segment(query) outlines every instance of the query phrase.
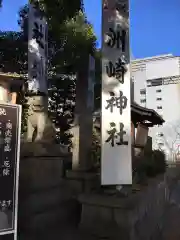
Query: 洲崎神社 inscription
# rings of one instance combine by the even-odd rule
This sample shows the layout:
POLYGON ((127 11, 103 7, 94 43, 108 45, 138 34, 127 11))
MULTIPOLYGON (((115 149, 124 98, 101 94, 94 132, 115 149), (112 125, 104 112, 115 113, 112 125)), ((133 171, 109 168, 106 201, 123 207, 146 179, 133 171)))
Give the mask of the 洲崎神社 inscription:
POLYGON ((102 113, 101 126, 102 130, 101 167, 101 183, 104 185, 109 185, 132 184, 131 152, 131 120, 130 101, 131 103, 130 94, 130 77, 129 66, 130 62, 129 49, 129 4, 128 0, 124 1, 108 0, 103 0, 103 25, 102 62, 102 113))

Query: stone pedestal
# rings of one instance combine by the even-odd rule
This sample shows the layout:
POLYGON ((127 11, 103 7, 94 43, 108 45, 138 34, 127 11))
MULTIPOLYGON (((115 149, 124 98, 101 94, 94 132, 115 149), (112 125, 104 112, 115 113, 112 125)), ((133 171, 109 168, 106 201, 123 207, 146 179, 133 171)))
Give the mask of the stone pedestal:
POLYGON ((97 186, 100 182, 100 178, 98 174, 91 172, 93 166, 91 154, 92 144, 93 122, 93 116, 92 118, 93 110, 93 102, 94 100, 92 96, 94 91, 93 86, 95 70, 95 62, 93 58, 85 54, 83 59, 85 60, 80 63, 80 67, 77 75, 76 88, 76 101, 74 115, 74 122, 73 126, 71 130, 73 135, 72 144, 73 145, 72 150, 73 154, 72 163, 72 170, 66 174, 68 180, 75 194, 93 191, 97 186))
POLYGON ((166 205, 166 190, 167 186, 163 176, 160 176, 155 179, 149 181, 148 187, 142 187, 141 191, 134 193, 133 192, 126 197, 110 196, 106 194, 80 194, 79 199, 82 205, 82 209, 81 222, 79 226, 80 230, 91 235, 95 235, 97 239, 126 240, 138 240, 142 239, 145 240, 156 239, 160 239, 154 237, 161 232, 160 231, 163 223, 164 213, 166 205))
POLYGON ((59 231, 59 236, 61 236, 61 231, 66 227, 76 222, 76 215, 79 204, 72 197, 72 193, 64 177, 65 172, 72 167, 72 158, 71 153, 69 153, 59 145, 44 143, 22 143, 21 148, 20 168, 19 191, 19 228, 22 239, 26 239, 23 235, 29 235, 33 239, 46 239, 45 235, 50 235, 54 231, 59 231))
POLYGON ((91 157, 92 139, 93 125, 93 108, 94 104, 93 103, 94 99, 92 98, 94 90, 92 86, 93 86, 95 70, 95 62, 93 58, 89 56, 85 53, 84 58, 83 56, 84 61, 80 63, 79 70, 77 75, 76 88, 76 95, 74 115, 74 121, 72 129, 72 133, 74 137, 72 139, 73 149, 72 147, 73 157, 73 171, 87 171, 91 170, 92 166, 91 157))
POLYGON ((37 96, 32 94, 32 96, 28 96, 27 99, 28 110, 27 115, 27 126, 26 141, 29 142, 44 142, 51 143, 51 144, 55 143, 56 135, 56 131, 55 127, 50 119, 49 120, 48 113, 48 97, 46 96, 37 96))
POLYGON ((100 174, 98 173, 78 171, 67 171, 66 173, 67 181, 68 181, 70 186, 72 190, 77 197, 78 194, 85 193, 91 193, 97 190, 100 186, 100 174))
POLYGON ((40 157, 44 156, 49 157, 61 157, 70 156, 73 155, 69 152, 68 151, 68 147, 60 144, 54 144, 46 142, 27 142, 22 139, 21 144, 21 158, 36 157, 40 157))

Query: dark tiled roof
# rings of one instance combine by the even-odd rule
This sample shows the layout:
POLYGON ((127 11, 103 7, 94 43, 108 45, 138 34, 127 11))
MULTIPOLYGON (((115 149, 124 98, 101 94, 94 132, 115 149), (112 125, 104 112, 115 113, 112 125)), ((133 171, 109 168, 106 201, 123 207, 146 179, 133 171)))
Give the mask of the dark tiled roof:
MULTIPOLYGON (((146 124, 149 125, 151 127, 154 125, 161 125, 165 122, 164 120, 155 110, 146 108, 141 106, 134 102, 132 103, 131 104, 131 116, 132 120, 134 123, 139 122, 147 121, 151 122, 146 124)), ((97 110, 99 111, 94 112, 93 116, 96 121, 98 117, 99 119, 101 115, 101 110, 97 110)))

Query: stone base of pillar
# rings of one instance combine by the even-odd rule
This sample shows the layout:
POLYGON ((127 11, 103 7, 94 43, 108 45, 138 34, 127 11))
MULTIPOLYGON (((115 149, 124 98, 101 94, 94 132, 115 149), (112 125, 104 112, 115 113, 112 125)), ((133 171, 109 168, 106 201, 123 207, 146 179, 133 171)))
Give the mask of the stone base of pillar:
POLYGON ((146 187, 141 187, 141 191, 138 191, 135 193, 131 191, 128 195, 123 197, 118 195, 110 195, 106 193, 102 193, 80 194, 78 200, 82 206, 81 217, 81 221, 79 225, 79 230, 89 235, 94 236, 94 239, 128 240, 151 239, 162 239, 156 236, 161 228, 164 217, 164 212, 167 206, 167 198, 166 194, 167 188, 167 184, 165 180, 163 174, 153 179, 149 179, 146 187))
POLYGON ((129 230, 130 230, 128 223, 128 219, 129 215, 128 211, 126 211, 126 207, 129 205, 125 203, 127 201, 115 196, 110 196, 103 194, 81 194, 78 199, 82 206, 81 221, 79 227, 80 231, 85 233, 90 234, 98 239, 111 239, 115 240, 122 239, 129 239, 130 234, 129 230), (124 228, 121 227, 124 226, 124 228))
POLYGON ((79 204, 73 199, 73 195, 68 187, 64 178, 66 170, 71 168, 72 162, 71 153, 67 153, 63 147, 58 144, 36 143, 22 143, 21 146, 20 172, 19 183, 19 211, 18 221, 20 234, 22 235, 22 240, 27 238, 24 236, 30 235, 32 239, 50 239, 46 237, 55 231, 59 231, 60 237, 62 229, 68 226, 77 224, 74 215, 73 215, 79 207, 79 204))
POLYGON ((70 186, 71 187, 73 191, 76 196, 81 193, 90 193, 96 191, 100 188, 100 175, 101 174, 97 173, 82 171, 67 171, 66 173, 66 177, 69 182, 70 186))
POLYGON ((65 155, 63 154, 73 155, 69 152, 68 151, 68 147, 60 144, 53 144, 46 142, 26 142, 23 138, 21 141, 21 157, 30 157, 34 156, 35 157, 39 157, 44 156, 49 157, 53 156, 54 158, 55 156, 58 157, 65 155))
POLYGON ((51 120, 48 116, 48 100, 47 96, 28 96, 27 99, 28 110, 27 115, 27 128, 26 141, 29 142, 40 142, 55 143, 56 135, 56 130, 54 125, 51 120))

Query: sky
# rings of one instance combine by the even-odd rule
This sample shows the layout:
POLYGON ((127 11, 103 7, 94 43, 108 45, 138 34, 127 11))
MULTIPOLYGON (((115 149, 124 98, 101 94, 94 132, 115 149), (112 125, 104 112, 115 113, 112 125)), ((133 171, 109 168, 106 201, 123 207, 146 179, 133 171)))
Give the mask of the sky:
MULTIPOLYGON (((171 53, 174 55, 180 55, 180 28, 179 24, 180 22, 180 0, 171 0, 173 1, 165 0, 130 0, 130 44, 132 55, 136 58, 140 58, 153 56, 163 54, 167 54, 171 53)), ((18 30, 17 20, 18 18, 18 12, 19 8, 25 4, 28 0, 3 0, 3 7, 0 11, 0 30, 18 30)), ((96 35, 98 40, 98 46, 101 47, 101 4, 102 0, 84 0, 85 10, 88 20, 92 23, 96 35)))
POLYGON ((27 0, 3 0, 3 6, 1 10, 0 8, 0 29, 1 31, 8 30, 12 31, 14 30, 18 30, 18 26, 17 22, 18 18, 18 12, 20 8, 28 2, 27 0))

